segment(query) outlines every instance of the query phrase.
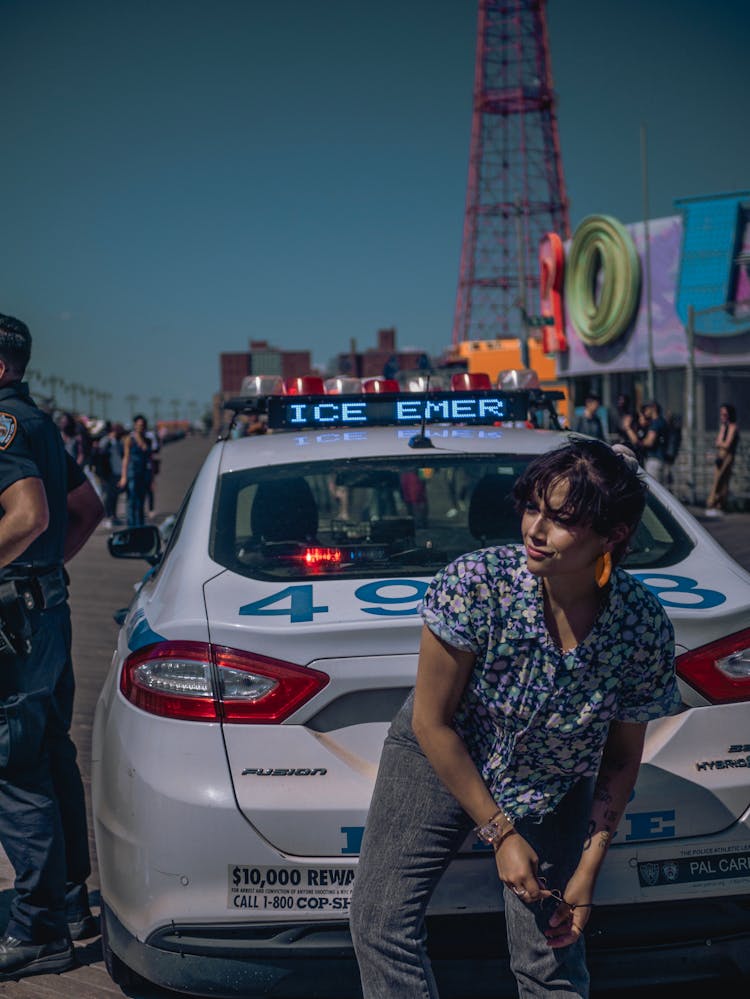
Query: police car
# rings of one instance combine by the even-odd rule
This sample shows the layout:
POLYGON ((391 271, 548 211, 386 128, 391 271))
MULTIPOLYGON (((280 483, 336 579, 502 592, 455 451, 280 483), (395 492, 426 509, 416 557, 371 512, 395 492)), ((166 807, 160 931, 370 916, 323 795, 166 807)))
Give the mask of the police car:
MULTIPOLYGON (((483 546, 519 542, 519 522, 508 496, 529 458, 564 441, 561 431, 532 429, 550 414, 543 394, 470 387, 458 392, 396 392, 391 382, 360 392, 290 393, 239 401, 262 416, 270 432, 215 444, 181 508, 164 551, 155 527, 114 534, 109 546, 114 555, 147 558, 153 565, 127 614, 96 711, 93 739, 93 807, 101 883, 104 953, 110 975, 123 986, 142 978, 196 996, 356 996, 356 969, 347 928, 347 912, 368 806, 387 725, 413 684, 420 627, 419 603, 433 574, 457 555, 483 546)), ((665 489, 651 482, 650 499, 625 566, 655 592, 675 623, 682 711, 650 724, 641 774, 598 884, 587 940, 593 979, 601 986, 750 973, 750 576, 731 559, 665 489)), ((491 856, 471 837, 438 886, 430 911, 430 939, 445 996, 495 995, 504 969, 501 895, 491 856), (465 958, 475 959, 470 976, 460 972, 465 958)))

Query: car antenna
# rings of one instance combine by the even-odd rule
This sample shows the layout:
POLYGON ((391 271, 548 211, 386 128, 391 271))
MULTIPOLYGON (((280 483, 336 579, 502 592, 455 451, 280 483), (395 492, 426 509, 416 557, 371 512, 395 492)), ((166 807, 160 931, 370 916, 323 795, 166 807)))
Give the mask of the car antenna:
MULTIPOLYGON (((426 422, 427 400, 425 400, 425 404, 423 408, 422 421, 419 434, 416 434, 409 439, 408 444, 411 448, 423 449, 430 448, 434 448, 434 444, 430 438, 426 436, 426 422)), ((425 390, 426 394, 429 394, 430 380, 430 374, 427 374, 425 390)))

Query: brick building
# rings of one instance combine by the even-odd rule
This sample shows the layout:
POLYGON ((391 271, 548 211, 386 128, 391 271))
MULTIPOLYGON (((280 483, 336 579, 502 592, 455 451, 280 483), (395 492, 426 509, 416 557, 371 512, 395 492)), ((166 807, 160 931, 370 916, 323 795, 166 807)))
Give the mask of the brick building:
POLYGON ((396 328, 388 328, 377 331, 377 347, 367 349, 363 352, 357 352, 356 342, 352 340, 349 352, 337 354, 337 373, 360 377, 375 377, 384 376, 393 377, 397 371, 416 370, 429 366, 429 359, 424 351, 413 348, 401 351, 396 348, 396 328))
POLYGON ((226 352, 220 354, 220 392, 225 395, 233 395, 239 393, 243 378, 249 375, 267 374, 290 378, 310 373, 312 364, 310 351, 290 351, 270 346, 266 340, 250 340, 248 352, 226 352))

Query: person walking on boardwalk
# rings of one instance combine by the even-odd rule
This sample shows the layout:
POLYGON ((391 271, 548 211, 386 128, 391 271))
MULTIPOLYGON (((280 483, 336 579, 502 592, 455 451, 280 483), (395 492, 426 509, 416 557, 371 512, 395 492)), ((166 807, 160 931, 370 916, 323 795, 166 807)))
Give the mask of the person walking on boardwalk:
POLYGON ((15 892, 5 933, 0 939, 0 980, 67 969, 76 962, 71 937, 82 938, 96 930, 89 908, 85 881, 90 873, 84 793, 70 734, 74 693, 67 577, 62 564, 80 549, 103 515, 101 501, 80 466, 67 454, 54 421, 34 404, 22 379, 31 353, 31 337, 27 325, 12 317, 0 315, 0 684, 0 841, 15 872, 15 892))
POLYGON ((487 876, 497 875, 504 886, 505 916, 513 970, 521 997, 588 997, 589 987, 583 935, 593 902, 595 881, 634 785, 641 760, 647 721, 675 711, 680 704, 674 669, 674 638, 671 623, 653 593, 618 565, 643 513, 647 488, 635 458, 596 440, 581 438, 532 460, 513 488, 522 523, 522 546, 496 546, 464 555, 440 572, 429 586, 422 605, 423 628, 415 689, 395 718, 385 742, 365 831, 351 900, 350 923, 365 999, 427 999, 438 995, 426 950, 425 910, 439 878, 471 830, 491 848, 487 876))
POLYGON ((124 450, 120 483, 120 488, 127 488, 127 522, 129 527, 142 526, 145 522, 145 501, 150 488, 153 474, 152 463, 152 445, 147 433, 147 422, 145 416, 138 414, 134 419, 132 432, 124 439, 124 450))
POLYGON ((118 423, 112 424, 108 422, 106 426, 106 434, 99 440, 95 453, 95 469, 100 481, 103 494, 105 517, 105 525, 109 528, 120 524, 117 514, 117 509, 124 454, 123 438, 125 434, 124 428, 118 423))

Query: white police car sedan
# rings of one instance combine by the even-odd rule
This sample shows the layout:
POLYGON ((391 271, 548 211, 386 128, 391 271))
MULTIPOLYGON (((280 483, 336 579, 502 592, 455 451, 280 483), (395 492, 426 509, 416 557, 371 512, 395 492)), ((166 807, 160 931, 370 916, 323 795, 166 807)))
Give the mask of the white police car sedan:
MULTIPOLYGON (((110 541, 114 555, 149 557, 154 566, 128 612, 96 712, 94 728, 93 806, 101 882, 104 951, 109 972, 121 985, 142 978, 192 995, 350 997, 358 992, 346 914, 385 729, 413 683, 420 624, 418 605, 433 573, 459 554, 482 546, 519 541, 519 522, 508 499, 515 479, 530 457, 562 442, 561 433, 525 428, 529 394, 488 391, 427 394, 257 398, 273 433, 216 443, 195 481, 162 554, 154 527, 121 532, 110 541)), ((664 489, 653 482, 648 507, 626 564, 661 600, 675 624, 683 711, 650 724, 641 775, 602 873, 587 936, 593 980, 603 986, 750 972, 750 579, 664 489)), ((496 995, 503 971, 500 891, 491 858, 470 839, 441 882, 430 909, 430 941, 445 996, 496 995), (493 958, 473 964, 470 977, 460 971, 464 958, 493 958)))

